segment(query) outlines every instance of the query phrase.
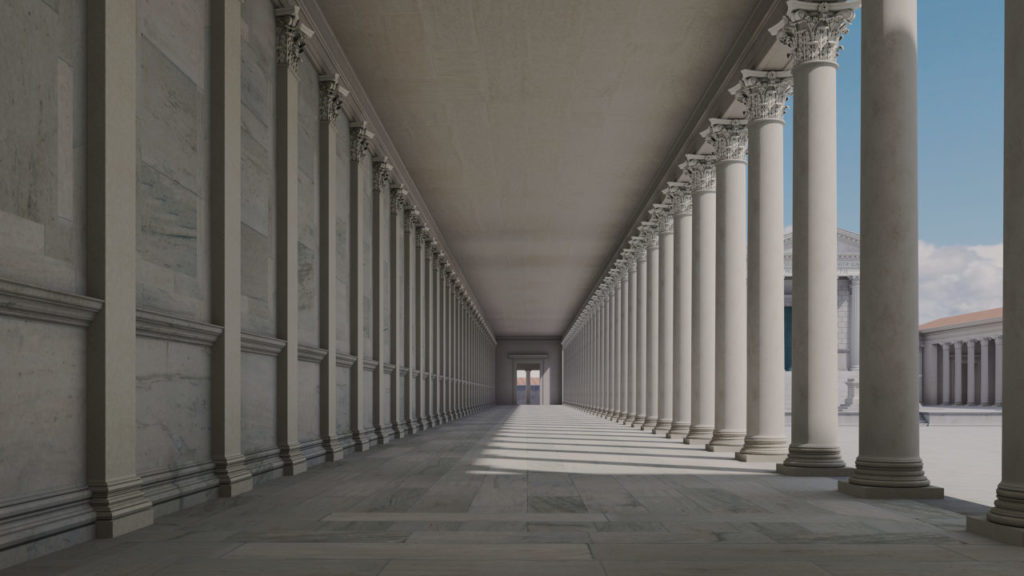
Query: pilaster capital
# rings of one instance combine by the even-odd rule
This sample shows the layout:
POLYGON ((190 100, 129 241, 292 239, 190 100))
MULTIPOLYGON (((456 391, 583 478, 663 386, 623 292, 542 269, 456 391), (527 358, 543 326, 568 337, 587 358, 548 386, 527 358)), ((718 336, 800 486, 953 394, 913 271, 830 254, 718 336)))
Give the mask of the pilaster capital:
POLYGON ((373 162, 373 192, 376 194, 382 194, 388 192, 390 188, 391 173, 393 168, 389 161, 388 157, 384 156, 385 157, 375 158, 373 162))
POLYGON ((319 105, 319 119, 333 125, 341 111, 343 99, 347 97, 349 92, 339 84, 339 74, 326 74, 320 76, 319 81, 320 94, 319 105))
POLYGON ((305 52, 306 39, 312 37, 314 31, 300 21, 300 9, 297 5, 292 7, 279 8, 275 10, 276 30, 276 59, 278 64, 287 65, 291 71, 296 72, 305 52))
POLYGON ((431 241, 432 241, 430 233, 431 231, 429 226, 425 225, 421 217, 418 217, 417 223, 418 229, 417 240, 419 244, 424 250, 428 249, 431 241))
POLYGON ((357 162, 369 154, 370 142, 375 136, 367 127, 366 122, 354 122, 350 124, 350 149, 351 159, 357 162))
POLYGON ((781 43, 791 49, 791 57, 795 65, 813 61, 835 63, 839 52, 842 48, 839 43, 843 36, 849 32, 848 27, 855 17, 855 10, 860 7, 860 0, 855 0, 836 2, 811 2, 800 0, 789 0, 787 13, 780 22, 768 30, 781 43))
POLYGON ((786 103, 793 90, 792 74, 788 71, 763 71, 746 69, 741 71, 742 77, 741 82, 729 91, 737 98, 740 103, 746 106, 746 116, 748 121, 769 120, 782 120, 787 108, 786 103))
POLYGON ((399 214, 401 210, 403 210, 408 203, 408 192, 404 186, 400 184, 399 185, 391 187, 391 214, 399 214))
POLYGON ((408 203, 409 208, 405 213, 405 229, 413 233, 420 224, 420 212, 410 203, 408 203))
POLYGON ((710 127, 701 133, 715 148, 717 162, 736 161, 746 161, 748 142, 746 120, 740 119, 731 119, 711 118, 710 127))
POLYGON ((713 193, 716 189, 716 171, 715 167, 716 161, 714 155, 686 154, 687 162, 681 166, 689 178, 691 185, 691 190, 693 194, 706 193, 713 193))

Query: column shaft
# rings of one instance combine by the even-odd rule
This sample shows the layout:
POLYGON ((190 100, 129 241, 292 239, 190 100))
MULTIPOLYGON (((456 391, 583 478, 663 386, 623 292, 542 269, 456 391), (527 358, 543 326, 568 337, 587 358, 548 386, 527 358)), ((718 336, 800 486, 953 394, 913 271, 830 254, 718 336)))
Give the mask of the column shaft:
POLYGON ((673 229, 674 219, 667 213, 662 216, 662 221, 659 231, 659 309, 658 332, 659 345, 658 358, 659 365, 658 394, 658 419, 653 433, 666 436, 672 427, 675 377, 674 376, 674 337, 675 333, 674 318, 674 269, 675 260, 674 253, 675 247, 673 229))
POLYGON ((715 423, 715 273, 716 233, 715 169, 712 161, 704 157, 692 157, 687 165, 693 192, 693 273, 692 296, 693 300, 691 378, 692 393, 691 408, 691 427, 685 439, 686 444, 704 445, 711 439, 715 423))
POLYGON ((841 492, 861 497, 942 498, 943 489, 929 486, 919 453, 919 380, 917 184, 917 0, 867 0, 863 10, 862 131, 861 208, 861 279, 864 296, 860 317, 866 333, 872 335, 864 344, 864 357, 861 365, 859 451, 853 476, 838 485, 841 492))
POLYGON ((627 350, 626 355, 627 361, 625 381, 626 382, 627 408, 628 413, 624 424, 633 426, 637 419, 637 315, 638 305, 637 266, 635 252, 631 256, 628 264, 627 297, 627 350))
POLYGON ((692 353, 692 294, 693 272, 692 247, 692 197, 690 192, 678 192, 672 203, 674 255, 673 278, 673 313, 672 317, 673 335, 673 393, 672 425, 667 435, 671 438, 685 439, 691 425, 692 375, 691 363, 692 353))
POLYGON ((660 304, 659 259, 659 240, 656 230, 652 230, 649 237, 647 247, 647 332, 646 361, 647 367, 645 389, 646 387, 646 417, 643 424, 642 429, 653 433, 658 420, 658 391, 660 375, 659 370, 659 354, 660 350, 659 337, 660 304))
POLYGON ((647 351, 648 333, 647 328, 648 310, 648 292, 647 251, 643 243, 638 243, 637 248, 636 287, 637 299, 635 332, 636 336, 636 342, 635 359, 636 369, 634 374, 636 417, 632 426, 641 428, 646 420, 647 408, 646 400, 647 366, 647 351))

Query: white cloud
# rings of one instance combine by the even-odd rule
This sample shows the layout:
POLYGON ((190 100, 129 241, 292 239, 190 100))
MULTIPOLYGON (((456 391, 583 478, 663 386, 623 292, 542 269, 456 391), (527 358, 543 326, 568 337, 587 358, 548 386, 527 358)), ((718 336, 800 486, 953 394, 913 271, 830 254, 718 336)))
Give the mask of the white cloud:
POLYGON ((974 246, 937 246, 920 240, 919 245, 919 319, 921 323, 952 315, 968 313, 1002 306, 1002 274, 1003 244, 974 246))

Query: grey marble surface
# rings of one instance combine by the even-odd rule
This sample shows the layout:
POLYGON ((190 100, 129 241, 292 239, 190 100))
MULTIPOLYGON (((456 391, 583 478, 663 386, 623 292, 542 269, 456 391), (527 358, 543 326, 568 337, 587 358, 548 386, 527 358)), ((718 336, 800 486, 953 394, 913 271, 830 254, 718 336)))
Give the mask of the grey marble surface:
POLYGON ((453 423, 312 469, 302 476, 270 480, 238 498, 217 500, 159 518, 155 525, 116 540, 87 543, 1 572, 7 574, 466 574, 566 574, 879 575, 1018 575, 1024 572, 1024 549, 1000 545, 965 532, 963 516, 951 510, 948 502, 856 500, 836 492, 834 479, 785 477, 771 473, 769 465, 747 464, 624 427, 565 406, 495 407, 453 423))

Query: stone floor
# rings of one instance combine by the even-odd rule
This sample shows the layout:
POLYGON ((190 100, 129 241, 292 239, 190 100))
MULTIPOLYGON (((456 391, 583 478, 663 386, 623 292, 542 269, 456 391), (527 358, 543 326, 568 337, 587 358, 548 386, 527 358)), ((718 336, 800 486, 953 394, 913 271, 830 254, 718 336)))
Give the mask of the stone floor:
POLYGON ((837 493, 833 479, 783 477, 770 472, 771 466, 735 462, 729 454, 709 453, 621 426, 568 407, 497 407, 434 430, 289 478, 266 482, 244 497, 218 500, 158 519, 156 525, 115 540, 94 541, 0 572, 2 576, 21 574, 128 575, 266 574, 403 574, 572 576, 576 574, 709 575, 1019 575, 1024 574, 1024 549, 997 544, 965 532, 962 511, 977 512, 983 507, 953 498, 938 502, 856 500, 837 493))

